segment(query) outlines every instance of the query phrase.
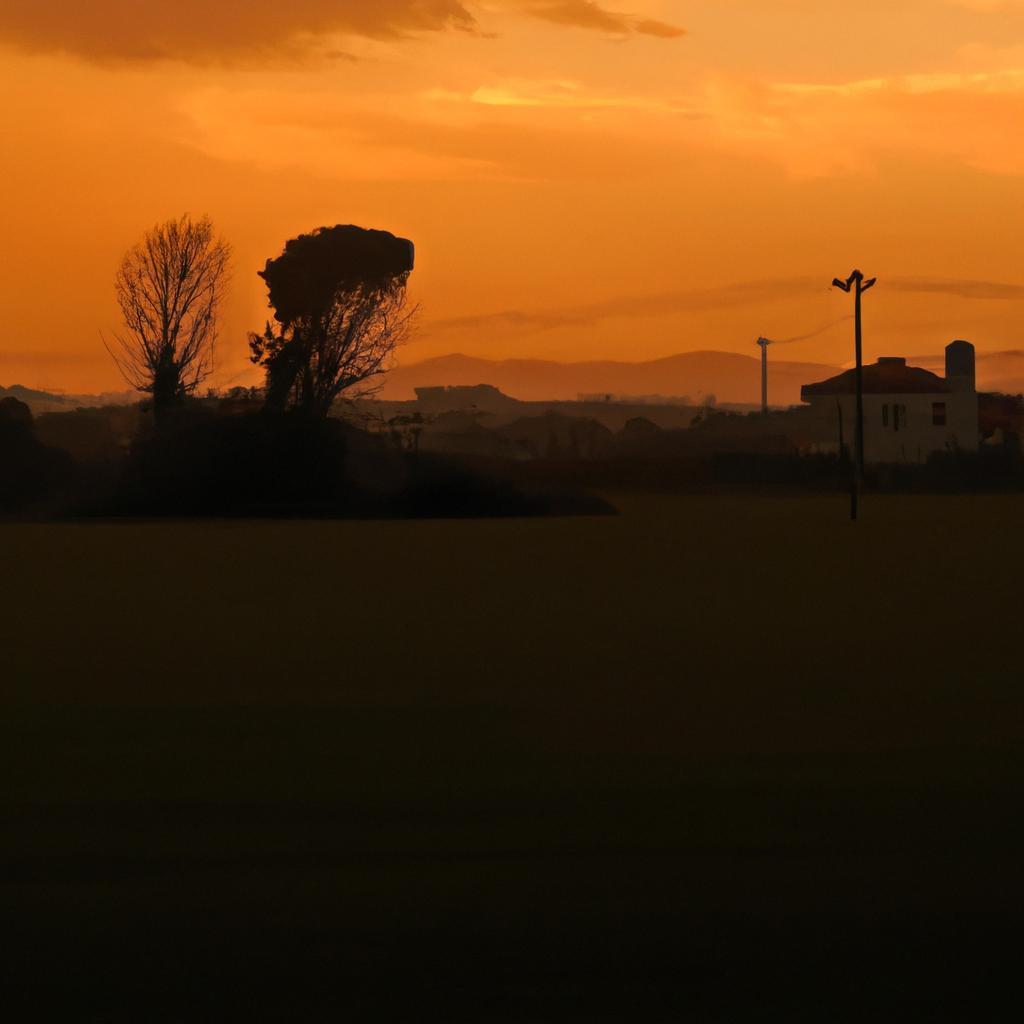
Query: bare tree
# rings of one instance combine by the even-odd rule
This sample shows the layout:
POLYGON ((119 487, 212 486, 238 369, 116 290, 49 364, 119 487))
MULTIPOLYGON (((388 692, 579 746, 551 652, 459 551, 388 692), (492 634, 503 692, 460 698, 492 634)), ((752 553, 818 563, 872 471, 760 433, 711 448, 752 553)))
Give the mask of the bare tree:
POLYGON ((270 261, 261 276, 267 281, 276 319, 261 335, 250 335, 252 360, 267 370, 267 407, 281 409, 289 406, 310 416, 325 417, 340 394, 363 397, 375 391, 395 349, 407 338, 417 309, 408 305, 406 287, 412 264, 412 243, 389 234, 345 225, 322 229, 291 241, 280 258, 270 261))
POLYGON ((116 294, 126 330, 115 335, 116 344, 107 348, 126 381, 136 389, 153 394, 154 410, 158 416, 190 394, 212 371, 219 310, 230 275, 230 245, 216 236, 209 217, 194 223, 187 215, 155 226, 125 256, 115 279, 116 294))

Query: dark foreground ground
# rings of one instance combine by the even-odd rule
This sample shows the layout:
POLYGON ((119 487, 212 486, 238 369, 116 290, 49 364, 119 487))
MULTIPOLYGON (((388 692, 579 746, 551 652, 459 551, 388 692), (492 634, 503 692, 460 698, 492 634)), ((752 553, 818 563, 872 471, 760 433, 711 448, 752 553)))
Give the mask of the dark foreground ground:
POLYGON ((1024 616, 1022 585, 1024 498, 869 498, 859 525, 846 523, 844 498, 624 499, 619 518, 481 521, 0 526, 2 717, 0 721, 0 904, 4 1017, 17 1021, 426 1020, 506 1021, 1019 1020, 1024 957, 1021 811, 1024 806, 1024 616))

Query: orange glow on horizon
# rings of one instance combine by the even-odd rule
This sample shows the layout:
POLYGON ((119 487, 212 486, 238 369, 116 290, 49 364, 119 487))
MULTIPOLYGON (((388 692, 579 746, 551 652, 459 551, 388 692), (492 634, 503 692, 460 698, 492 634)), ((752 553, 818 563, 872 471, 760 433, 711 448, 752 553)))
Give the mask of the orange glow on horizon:
POLYGON ((933 354, 954 337, 969 338, 981 352, 1023 348, 1024 274, 1024 3, 971 0, 864 0, 855 16, 838 0, 630 0, 630 4, 497 0, 484 4, 406 0, 248 4, 245 24, 235 18, 191 19, 199 0, 128 5, 122 0, 96 0, 84 16, 71 0, 40 6, 14 0, 0 14, 5 182, 0 382, 75 391, 123 388, 99 336, 118 327, 112 280, 122 253, 153 223, 181 213, 209 214, 236 251, 234 281, 222 327, 215 384, 254 383, 245 336, 268 316, 258 270, 290 237, 323 224, 349 222, 392 230, 417 242, 413 292, 422 307, 420 330, 404 362, 456 351, 487 358, 648 359, 688 350, 719 349, 757 356, 756 337, 792 337, 835 326, 785 348, 785 359, 842 364, 851 356, 846 304, 828 282, 858 266, 880 281, 865 303, 866 356, 933 354))

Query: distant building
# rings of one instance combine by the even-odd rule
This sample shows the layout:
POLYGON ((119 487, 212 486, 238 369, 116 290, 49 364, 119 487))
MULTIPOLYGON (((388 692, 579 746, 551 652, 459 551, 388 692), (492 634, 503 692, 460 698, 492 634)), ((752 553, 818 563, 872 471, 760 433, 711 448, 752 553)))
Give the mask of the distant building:
MULTIPOLYGON (((977 451, 979 444, 979 403, 975 383, 975 350, 972 344, 958 339, 945 348, 945 377, 906 364, 905 358, 887 357, 863 368, 864 450, 867 463, 925 462, 934 451, 977 451)), ((827 446, 837 451, 840 441, 853 452, 855 425, 855 370, 851 369, 827 380, 801 387, 801 398, 830 423, 835 442, 827 446)))
POLYGON ((419 406, 424 412, 437 413, 475 409, 485 412, 499 412, 518 405, 516 400, 506 395, 491 384, 418 387, 414 389, 419 406))

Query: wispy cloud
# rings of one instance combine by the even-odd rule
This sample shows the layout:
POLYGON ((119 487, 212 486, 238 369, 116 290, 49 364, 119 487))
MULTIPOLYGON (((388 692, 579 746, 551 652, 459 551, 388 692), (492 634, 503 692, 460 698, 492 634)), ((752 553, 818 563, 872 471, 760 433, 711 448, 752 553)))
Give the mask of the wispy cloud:
POLYGON ((1024 285, 1002 282, 966 279, 934 279, 911 277, 893 279, 885 284, 890 289, 903 292, 931 294, 943 294, 973 300, 1017 301, 1024 298, 1024 285))
POLYGON ((438 331, 475 330, 489 328, 527 332, 538 332, 567 327, 591 326, 605 319, 653 317, 708 310, 743 304, 764 304, 789 298, 794 288, 813 288, 821 282, 805 278, 783 280, 744 282, 718 287, 615 297, 598 302, 534 311, 511 309, 434 321, 429 327, 438 331))
POLYGON ((843 83, 804 83, 788 82, 776 83, 772 88, 779 93, 800 96, 818 96, 851 97, 883 93, 914 95, 954 92, 981 93, 1017 93, 1024 90, 1024 68, 1009 68, 984 72, 948 72, 924 73, 862 79, 843 83))
POLYGON ((916 160, 942 159, 998 175, 1024 173, 1024 138, 1007 128, 1024 114, 1024 54, 1017 54, 1017 65, 978 71, 941 71, 840 81, 759 81, 721 75, 710 75, 693 104, 704 112, 710 143, 769 159, 799 177, 824 177, 839 174, 874 174, 885 160, 909 153, 916 160))
POLYGON ((61 365, 65 363, 96 363, 103 362, 108 358, 101 352, 47 349, 34 349, 5 349, 0 352, 0 365, 9 362, 61 365))
POLYGON ((947 6, 968 10, 975 13, 989 14, 1024 11, 1024 0, 946 0, 947 6))
POLYGON ((675 39, 686 35, 686 30, 679 26, 661 21, 608 10, 592 0, 532 0, 524 7, 533 17, 556 24, 581 28, 619 36, 638 34, 664 39, 675 39))
MULTIPOLYGON (((169 60, 203 64, 259 59, 274 61, 316 53, 322 57, 352 57, 330 41, 338 35, 394 40, 416 34, 453 30, 476 35, 489 35, 464 0, 266 0, 87 0, 6 0, 0 10, 0 41, 29 51, 64 52, 95 60, 169 60)), ((493 10, 504 10, 564 27, 577 27, 623 37, 642 35, 668 39, 686 34, 680 27, 656 20, 607 10, 592 0, 497 0, 493 10)))
MULTIPOLYGON (((593 326, 607 319, 658 317, 742 306, 756 306, 791 300, 802 293, 808 296, 825 291, 819 278, 799 278, 741 282, 717 287, 614 297, 599 302, 536 310, 509 309, 437 320, 424 327, 437 332, 491 330, 533 333, 564 328, 593 326)), ((935 279, 910 277, 894 277, 881 282, 889 290, 907 293, 944 294, 971 300, 1024 300, 1024 285, 974 280, 935 279)), ((850 320, 851 316, 845 315, 808 332, 773 340, 774 344, 789 344, 813 339, 850 320)))
POLYGON ((77 0, 6 0, 0 13, 0 40, 34 51, 63 51, 94 59, 150 60, 165 59, 200 62, 234 59, 248 55, 279 56, 284 52, 306 50, 328 35, 339 33, 376 38, 395 38, 410 33, 455 29, 472 33, 478 30, 477 20, 460 0, 334 0, 251 0, 211 3, 207 0, 89 0, 88 4, 77 0))
MULTIPOLYGON (((412 97, 402 115, 374 109, 372 100, 354 100, 338 90, 235 89, 209 87, 191 90, 174 100, 174 117, 183 124, 178 136, 182 143, 218 160, 249 163, 263 168, 298 167, 315 174, 344 180, 480 180, 523 181, 583 180, 590 181, 633 180, 681 159, 677 149, 667 149, 663 139, 628 133, 622 117, 613 124, 586 116, 550 118, 503 116, 514 109, 469 102, 470 93, 447 95, 434 89, 412 97)), ((673 116, 686 119, 691 113, 674 109, 673 116)))
POLYGON ((421 97, 429 102, 470 104, 487 107, 539 108, 586 111, 611 110, 655 112, 686 116, 697 116, 699 112, 687 100, 618 92, 607 89, 598 89, 576 80, 537 80, 518 78, 502 78, 462 92, 456 90, 436 88, 424 92, 421 97))

